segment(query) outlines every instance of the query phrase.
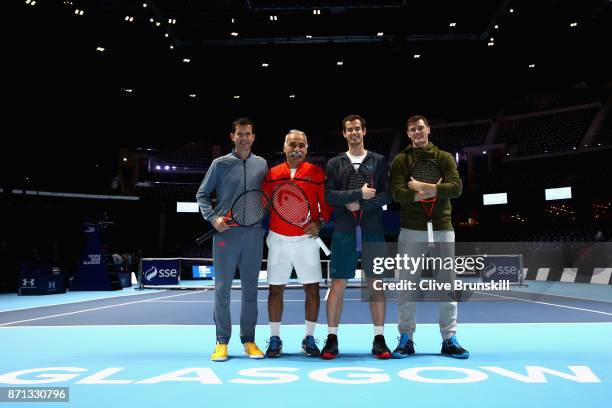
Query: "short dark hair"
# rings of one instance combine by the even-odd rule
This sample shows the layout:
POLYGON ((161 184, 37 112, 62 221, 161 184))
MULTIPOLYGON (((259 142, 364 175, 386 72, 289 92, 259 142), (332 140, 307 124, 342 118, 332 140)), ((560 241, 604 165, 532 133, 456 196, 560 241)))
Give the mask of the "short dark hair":
POLYGON ((252 132, 255 133, 255 129, 253 121, 245 117, 243 117, 235 120, 232 124, 232 133, 235 133, 237 125, 238 126, 245 126, 250 125, 251 127, 252 132))
POLYGON ((343 132, 346 128, 345 125, 347 121, 351 122, 349 121, 359 120, 362 128, 366 129, 366 123, 364 118, 359 115, 355 114, 351 114, 347 116, 342 120, 342 128, 343 132))
POLYGON ((427 118, 421 115, 414 115, 408 119, 406 126, 406 130, 407 129, 409 128, 411 123, 414 123, 420 121, 418 120, 423 120, 423 121, 427 127, 430 127, 427 118))

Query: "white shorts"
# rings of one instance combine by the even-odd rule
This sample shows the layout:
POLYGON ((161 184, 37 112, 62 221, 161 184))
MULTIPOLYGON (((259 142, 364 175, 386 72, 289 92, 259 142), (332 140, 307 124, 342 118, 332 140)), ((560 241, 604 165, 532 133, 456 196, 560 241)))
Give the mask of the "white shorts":
POLYGON ((273 285, 284 285, 288 283, 291 275, 292 269, 295 268, 299 283, 304 284, 319 283, 322 279, 322 272, 319 253, 320 248, 317 242, 308 235, 296 236, 286 236, 270 231, 266 240, 268 248, 267 269, 267 276, 268 284, 273 285))

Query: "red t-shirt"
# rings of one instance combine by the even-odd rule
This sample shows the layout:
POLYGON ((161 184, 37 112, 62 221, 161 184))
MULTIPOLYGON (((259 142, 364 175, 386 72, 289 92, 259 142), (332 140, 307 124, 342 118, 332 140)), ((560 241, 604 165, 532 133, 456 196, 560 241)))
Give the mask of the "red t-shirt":
MULTIPOLYGON (((270 197, 275 187, 283 183, 293 182, 303 189, 310 204, 311 217, 313 221, 317 220, 321 218, 326 221, 330 218, 334 209, 325 202, 324 193, 325 174, 322 169, 310 163, 305 162, 298 166, 292 180, 291 175, 291 170, 287 162, 275 166, 269 170, 265 177, 262 188, 270 197)), ((304 235, 303 228, 287 223, 272 209, 270 219, 270 230, 286 236, 297 236, 304 235)))

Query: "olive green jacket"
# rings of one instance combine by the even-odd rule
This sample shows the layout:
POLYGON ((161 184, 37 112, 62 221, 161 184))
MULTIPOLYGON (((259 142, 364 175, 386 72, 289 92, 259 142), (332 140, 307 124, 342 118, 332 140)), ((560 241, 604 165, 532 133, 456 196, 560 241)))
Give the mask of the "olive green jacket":
POLYGON ((392 162, 390 188, 393 199, 401 205, 400 215, 402 227, 417 230, 427 230, 427 217, 421 203, 414 201, 415 192, 407 188, 407 183, 410 179, 410 170, 415 160, 432 159, 436 161, 440 167, 443 178, 442 182, 437 186, 437 195, 438 199, 432 213, 432 221, 434 230, 453 230, 451 219, 451 206, 450 199, 460 197, 462 190, 462 181, 457 170, 456 162, 450 153, 440 150, 430 142, 426 149, 415 149, 411 145, 398 154, 392 162))

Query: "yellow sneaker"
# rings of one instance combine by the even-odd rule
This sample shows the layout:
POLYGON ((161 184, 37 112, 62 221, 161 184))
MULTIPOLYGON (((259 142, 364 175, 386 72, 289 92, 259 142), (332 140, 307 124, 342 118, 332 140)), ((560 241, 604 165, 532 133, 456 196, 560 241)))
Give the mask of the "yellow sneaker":
POLYGON ((216 343, 215 349, 211 356, 211 360, 214 361, 218 362, 225 361, 228 359, 228 344, 216 343))
POLYGON ((264 354, 258 347, 254 342, 247 342, 243 344, 245 354, 250 358, 256 359, 260 359, 264 358, 264 354))

